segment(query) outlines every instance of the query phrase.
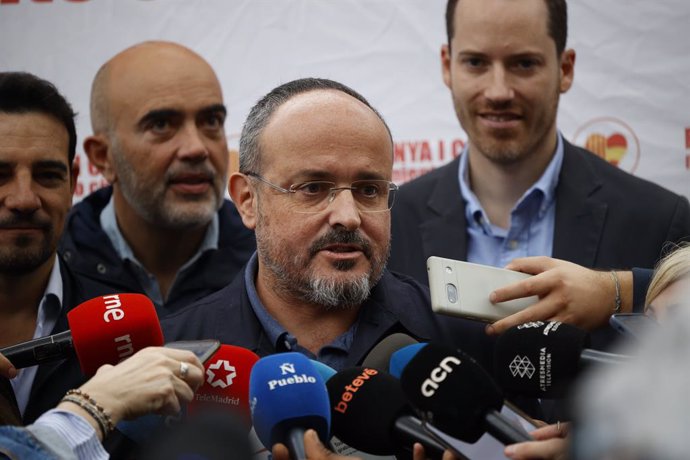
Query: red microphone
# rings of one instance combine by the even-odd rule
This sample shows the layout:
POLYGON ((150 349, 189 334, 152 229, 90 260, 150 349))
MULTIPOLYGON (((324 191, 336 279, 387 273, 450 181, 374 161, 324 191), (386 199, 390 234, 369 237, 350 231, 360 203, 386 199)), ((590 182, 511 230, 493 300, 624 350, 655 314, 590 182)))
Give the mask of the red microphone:
POLYGON ((215 411, 228 409, 238 413, 243 420, 249 425, 251 420, 249 400, 249 380, 252 367, 260 358, 251 351, 241 347, 229 345, 221 345, 217 352, 205 362, 205 379, 203 384, 196 392, 194 399, 188 404, 188 412, 192 415, 203 410, 211 410, 215 411))
POLYGON ((67 313, 67 319, 71 330, 32 340, 1 349, 0 352, 8 358, 17 369, 66 358, 76 354, 84 374, 91 375, 103 364, 115 364, 147 346, 162 346, 163 336, 154 305, 147 297, 141 294, 114 294, 101 296, 82 303, 67 313))

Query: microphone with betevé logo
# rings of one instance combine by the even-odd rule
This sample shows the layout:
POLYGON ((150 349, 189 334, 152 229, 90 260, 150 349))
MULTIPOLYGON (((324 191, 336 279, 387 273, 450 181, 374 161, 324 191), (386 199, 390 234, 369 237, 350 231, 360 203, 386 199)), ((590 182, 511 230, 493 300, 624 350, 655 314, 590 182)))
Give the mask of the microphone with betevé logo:
POLYGON ((252 419, 257 436, 264 446, 270 450, 277 443, 286 444, 293 460, 306 460, 304 447, 304 432, 308 429, 314 429, 325 446, 329 441, 331 418, 328 395, 322 376, 314 367, 310 360, 300 353, 288 352, 263 357, 255 364, 250 375, 249 394, 252 419))
POLYGON ((76 354, 81 368, 85 375, 93 375, 102 364, 115 364, 147 346, 159 346, 163 344, 163 337, 154 305, 147 297, 141 294, 123 293, 96 297, 80 304, 66 314, 70 330, 3 348, 0 352, 10 360, 17 369, 68 358, 76 354))
POLYGON ((397 455, 402 453, 411 454, 413 445, 416 441, 422 444, 428 458, 441 459, 445 448, 432 437, 422 426, 422 422, 414 416, 397 379, 385 372, 367 367, 355 367, 342 370, 330 378, 326 383, 332 411, 332 429, 333 435, 355 449, 375 455, 397 455))

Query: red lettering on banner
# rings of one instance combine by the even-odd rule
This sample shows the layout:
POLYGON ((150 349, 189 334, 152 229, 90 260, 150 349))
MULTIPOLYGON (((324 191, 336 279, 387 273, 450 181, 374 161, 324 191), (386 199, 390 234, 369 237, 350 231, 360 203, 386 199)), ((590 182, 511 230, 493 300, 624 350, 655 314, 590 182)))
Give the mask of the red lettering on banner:
POLYGON ((685 137, 686 149, 690 149, 690 127, 686 127, 685 130, 685 137))
POLYGON ((441 139, 437 141, 429 140, 406 141, 396 142, 394 148, 394 164, 415 163, 423 163, 442 164, 453 158, 461 154, 465 144, 463 140, 457 139, 447 142, 441 139))
POLYGON ((432 160, 431 154, 431 150, 427 141, 424 141, 421 145, 420 161, 422 161, 431 162, 432 160))

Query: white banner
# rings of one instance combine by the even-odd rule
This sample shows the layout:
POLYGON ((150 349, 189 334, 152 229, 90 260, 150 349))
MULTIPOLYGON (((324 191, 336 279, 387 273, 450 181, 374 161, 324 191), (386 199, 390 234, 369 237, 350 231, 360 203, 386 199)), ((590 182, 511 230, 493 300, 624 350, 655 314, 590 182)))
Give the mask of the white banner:
MULTIPOLYGON (((226 126, 231 148, 236 148, 243 120, 255 101, 276 85, 300 77, 315 76, 336 79, 361 92, 386 117, 395 138, 395 181, 402 183, 452 159, 461 151, 466 138, 456 119, 448 90, 441 80, 439 50, 445 39, 444 0, 0 0, 0 70, 26 70, 54 82, 79 112, 77 129, 81 140, 90 133, 88 102, 91 80, 101 64, 121 50, 142 40, 161 39, 182 43, 204 56, 214 66, 222 83, 229 116, 226 126)), ((562 98, 558 125, 567 138, 617 163, 623 169, 690 197, 690 39, 687 28, 690 18, 690 3, 685 0, 648 1, 572 0, 569 5, 570 44, 577 52, 574 88, 562 98)), ((90 167, 82 167, 77 200, 104 182, 90 167)))

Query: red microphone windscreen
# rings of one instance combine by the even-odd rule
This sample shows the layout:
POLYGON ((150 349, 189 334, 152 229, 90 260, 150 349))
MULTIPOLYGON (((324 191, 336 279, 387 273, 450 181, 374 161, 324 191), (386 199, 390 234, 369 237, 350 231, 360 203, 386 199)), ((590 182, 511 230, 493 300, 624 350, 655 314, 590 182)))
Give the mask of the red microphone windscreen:
POLYGON ((221 345, 217 352, 205 362, 205 380, 201 387, 197 390, 194 398, 187 407, 190 414, 206 409, 216 411, 222 408, 238 412, 243 419, 249 424, 251 420, 249 401, 249 381, 252 368, 259 358, 256 354, 249 350, 241 347, 229 345, 221 345))
POLYGON ((68 312, 67 317, 72 335, 74 346, 82 371, 87 375, 94 374, 102 364, 115 364, 147 346, 163 346, 163 336, 155 308, 151 300, 141 294, 115 294, 102 296, 86 301, 68 312))

